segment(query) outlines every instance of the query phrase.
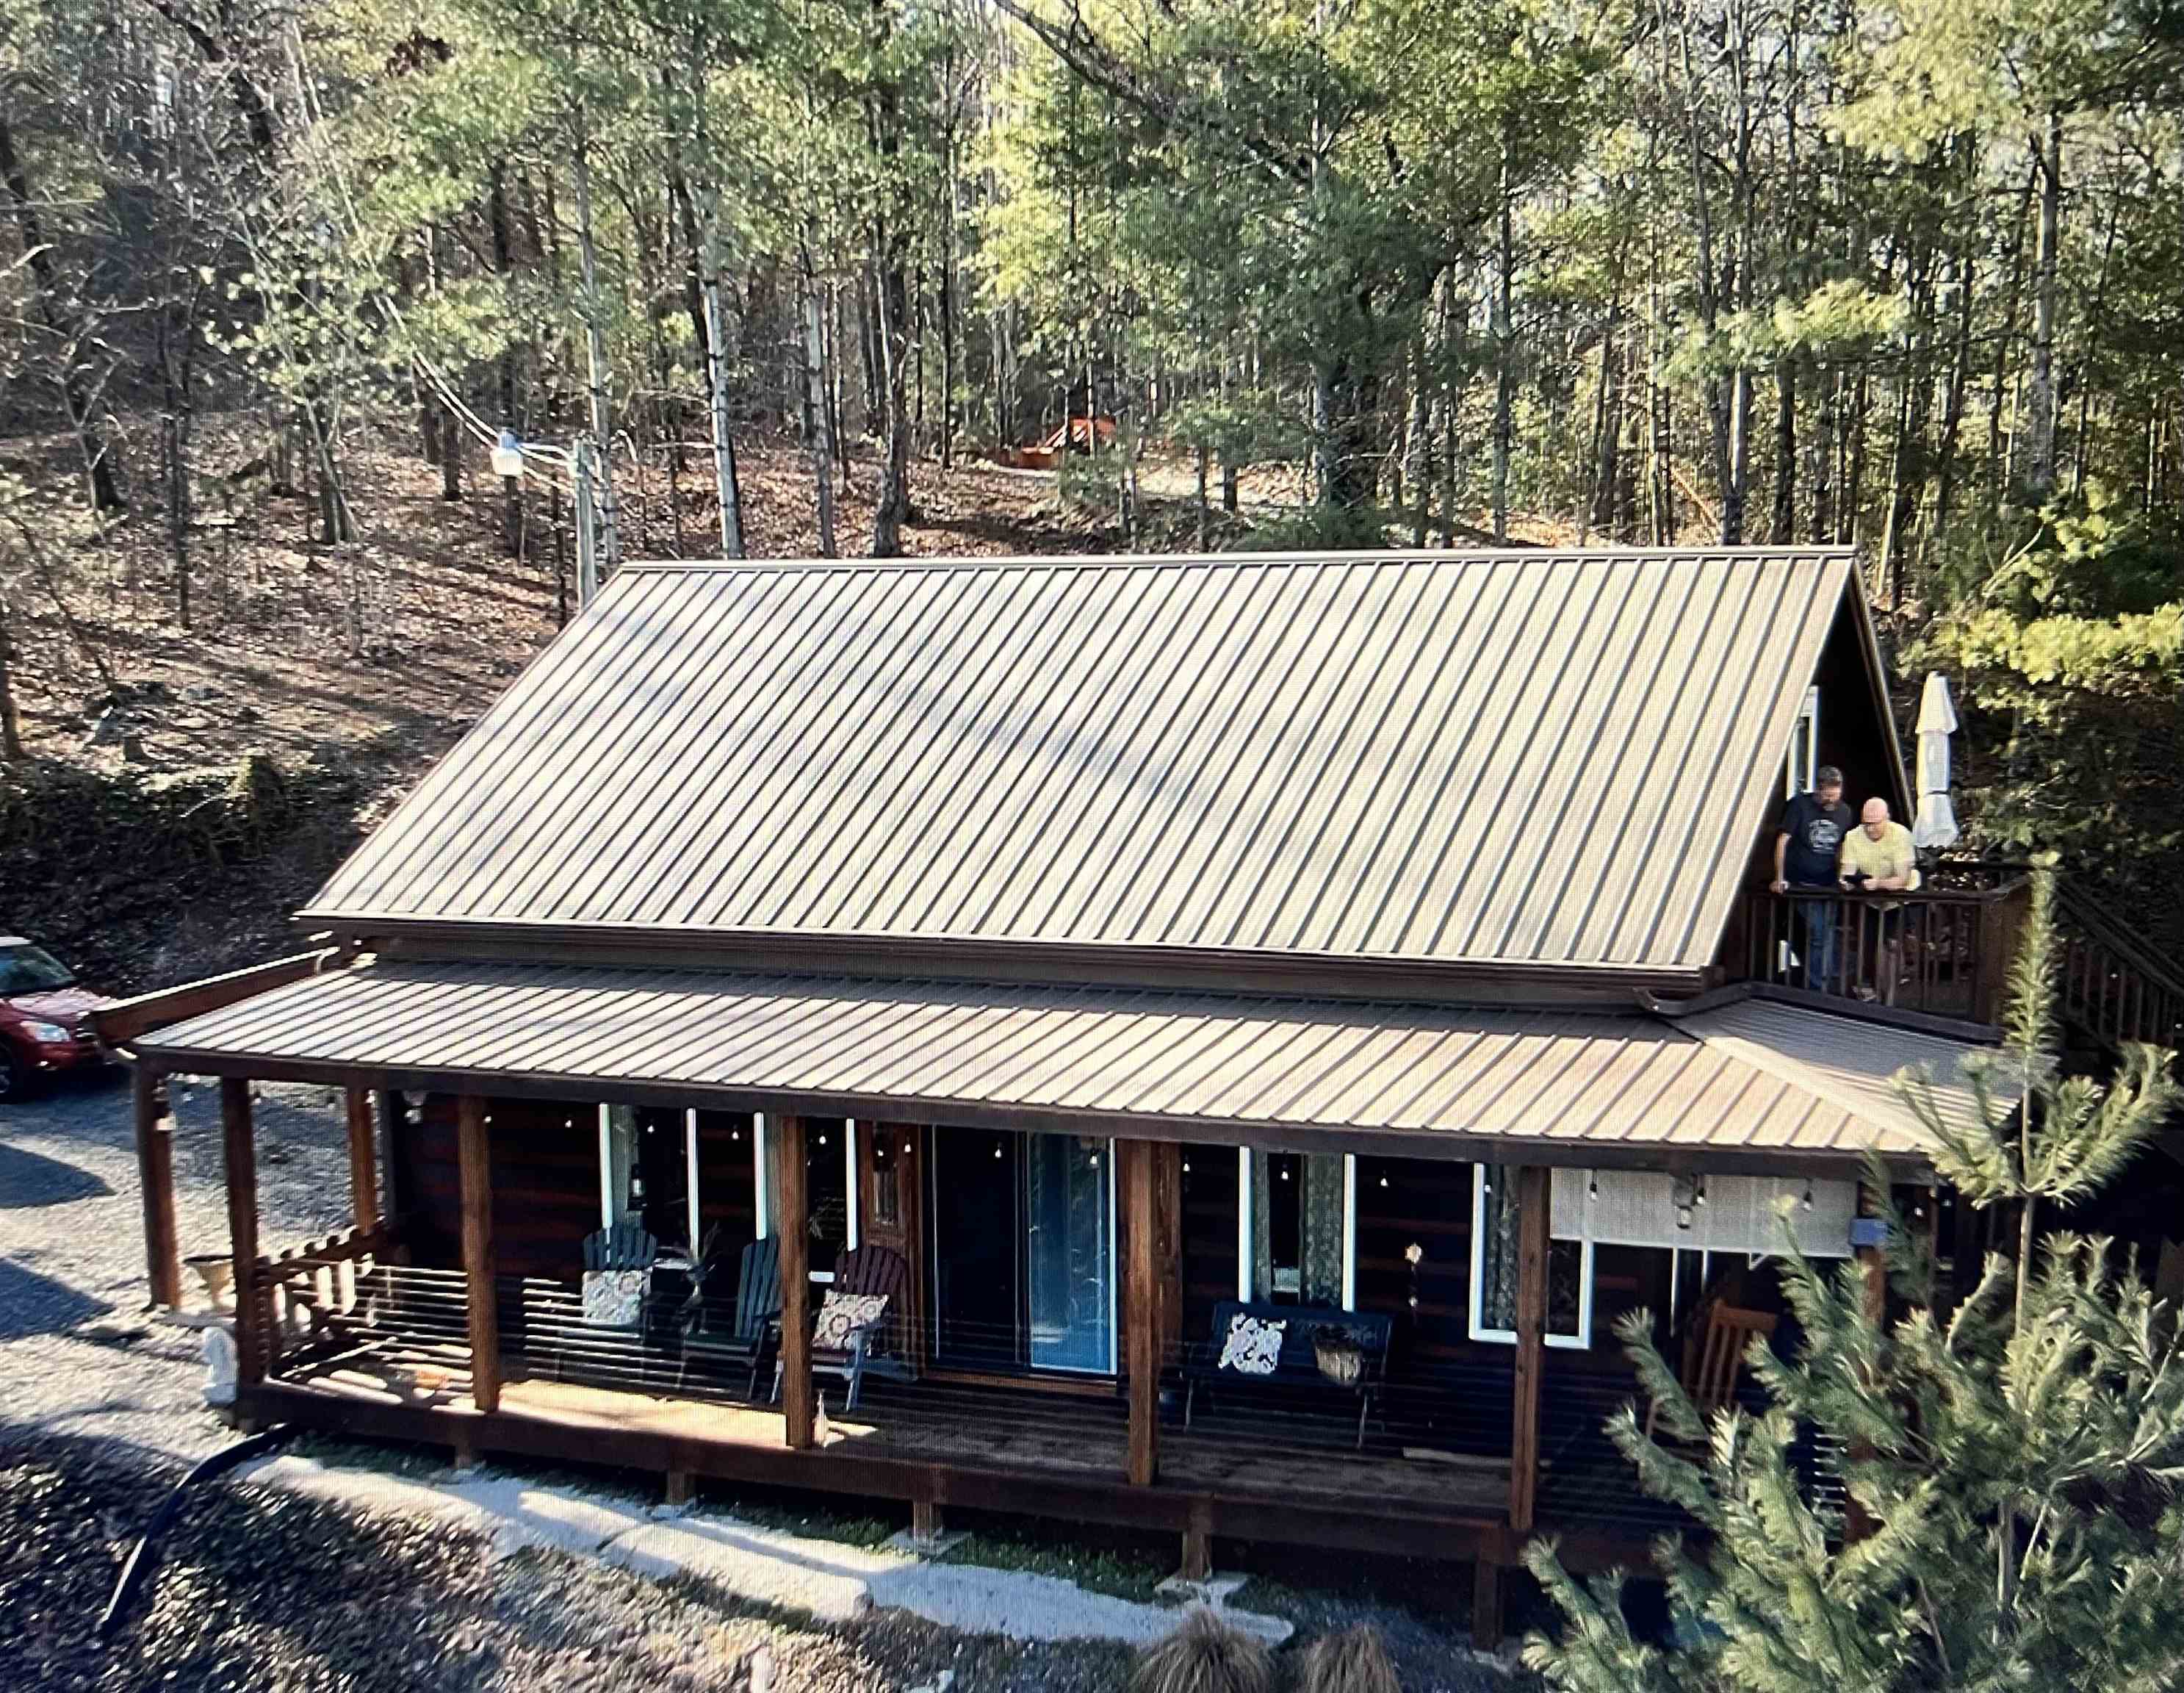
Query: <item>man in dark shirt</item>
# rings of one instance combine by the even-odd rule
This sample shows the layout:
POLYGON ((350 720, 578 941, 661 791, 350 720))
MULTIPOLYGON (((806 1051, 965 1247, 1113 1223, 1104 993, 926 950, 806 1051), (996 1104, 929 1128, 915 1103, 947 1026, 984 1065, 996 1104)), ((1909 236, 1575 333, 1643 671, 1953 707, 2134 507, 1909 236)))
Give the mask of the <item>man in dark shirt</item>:
MULTIPOLYGON (((1855 821, 1842 798, 1842 773, 1834 766, 1822 766, 1817 772, 1814 791, 1793 796, 1786 805, 1775 841, 1773 890, 1778 895, 1810 890, 1833 892, 1838 886, 1840 849, 1855 821)), ((1836 975, 1837 902, 1829 897, 1796 898, 1804 986, 1815 991, 1830 992, 1836 975)))

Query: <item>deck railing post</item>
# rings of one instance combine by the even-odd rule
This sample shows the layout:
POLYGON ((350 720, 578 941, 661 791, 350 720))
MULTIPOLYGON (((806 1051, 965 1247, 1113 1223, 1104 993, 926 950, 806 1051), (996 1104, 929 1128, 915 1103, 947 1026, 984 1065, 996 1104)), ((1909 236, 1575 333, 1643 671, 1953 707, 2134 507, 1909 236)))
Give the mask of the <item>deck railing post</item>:
POLYGON ((1132 1486, 1150 1486, 1156 1478, 1158 1467, 1158 1405, 1161 1330, 1159 1254, 1160 1231, 1156 1215, 1155 1149, 1149 1142, 1127 1138, 1119 1143, 1127 1258, 1123 1309, 1128 1398, 1128 1478, 1132 1486))
POLYGON ((463 1260, 465 1275, 468 1337, 470 1344, 472 1402, 479 1412, 493 1412, 499 1408, 501 1383, 489 1154, 489 1122, 483 1098, 466 1093, 458 1100, 458 1144, 463 1260))
POLYGON ((1518 1216, 1518 1284, 1515 1305, 1516 1355, 1513 1373, 1512 1428, 1508 1507, 1511 1528, 1518 1534, 1529 1533, 1534 1523, 1539 1467, 1540 1405, 1547 1300, 1550 1207, 1550 1171, 1546 1166, 1524 1166, 1515 1171, 1518 1216))
POLYGON ((153 1066, 139 1062, 132 1080, 132 1109, 142 1192, 150 1302, 171 1310, 179 1306, 181 1298, 181 1266, 173 1177, 172 1124, 164 1080, 153 1066))
POLYGON ((359 1232, 376 1231, 381 1221, 375 1123, 370 1092, 359 1087, 345 1090, 346 1125, 354 1221, 359 1232))
POLYGON ((233 1271, 237 1385, 245 1390, 264 1379, 267 1344, 265 1291, 258 1275, 259 1222, 252 1098, 248 1078, 224 1077, 220 1088, 226 1190, 233 1271))
POLYGON ((779 1271, 782 1289, 780 1358, 785 1444, 794 1450, 807 1450, 814 1444, 814 1390, 810 1349, 811 1328, 809 1305, 806 1128, 802 1117, 784 1115, 768 1118, 775 1152, 773 1227, 779 1242, 779 1271))

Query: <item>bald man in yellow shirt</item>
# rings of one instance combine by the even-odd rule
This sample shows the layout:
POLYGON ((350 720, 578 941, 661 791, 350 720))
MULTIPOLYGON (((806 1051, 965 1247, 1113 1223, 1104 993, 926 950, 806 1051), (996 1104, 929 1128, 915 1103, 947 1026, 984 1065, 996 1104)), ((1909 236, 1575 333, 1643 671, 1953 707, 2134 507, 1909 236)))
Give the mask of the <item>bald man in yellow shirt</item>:
MULTIPOLYGON (((1838 870, 1844 885, 1854 891, 1873 892, 1916 890, 1921 882, 1914 841, 1909 830, 1892 820, 1887 802, 1876 796, 1865 802, 1859 826, 1846 834, 1840 850, 1838 870)), ((1900 969, 1898 962, 1901 912, 1897 902, 1876 902, 1861 914, 1862 954, 1875 962, 1878 991, 1866 981, 1857 981, 1853 990, 1858 997, 1894 1003, 1900 969)))

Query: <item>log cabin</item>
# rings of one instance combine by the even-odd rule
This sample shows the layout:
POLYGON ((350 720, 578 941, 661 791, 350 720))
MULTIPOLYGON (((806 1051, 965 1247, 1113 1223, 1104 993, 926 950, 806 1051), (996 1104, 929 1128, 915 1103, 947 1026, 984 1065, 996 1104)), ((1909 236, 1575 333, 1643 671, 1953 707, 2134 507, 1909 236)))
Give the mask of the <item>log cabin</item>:
MULTIPOLYGON (((1728 1397, 1752 1391, 1711 1332, 1791 1338, 1774 1267, 1785 1249, 1877 1262, 1871 1154, 1944 1252, 1953 1225, 1892 1076, 1923 1067, 1948 1109, 1972 1110, 1964 1062, 1992 1042, 2025 881, 2007 866, 1958 865, 1896 901, 1900 945, 1860 949, 1863 896, 1842 893, 1843 979, 1811 983, 1767 866, 1780 807, 1825 763, 1908 818, 1904 767, 1856 559, 1845 550, 1751 549, 631 564, 623 567, 298 915, 322 943, 298 958, 115 1007, 101 1027, 133 1059, 153 1297, 179 1298, 165 1079, 220 1078, 243 1421, 660 1472, 672 1497, 702 1477, 900 1502, 925 1534, 950 1506, 1173 1532, 1194 1573, 1221 1536, 1468 1561, 1485 1633, 1524 1540, 1551 1529, 1576 1563, 1632 1560, 1674 1515, 1637 1493, 1602 1424, 1635 1391, 1613 1327, 1635 1310, 1728 1397), (354 1226, 313 1243, 259 1238, 251 1088, 264 1079, 325 1084, 348 1101, 354 1226)), ((2114 933, 2072 941, 2075 1016, 2105 1038, 2173 1036, 2184 1003, 2114 933)))

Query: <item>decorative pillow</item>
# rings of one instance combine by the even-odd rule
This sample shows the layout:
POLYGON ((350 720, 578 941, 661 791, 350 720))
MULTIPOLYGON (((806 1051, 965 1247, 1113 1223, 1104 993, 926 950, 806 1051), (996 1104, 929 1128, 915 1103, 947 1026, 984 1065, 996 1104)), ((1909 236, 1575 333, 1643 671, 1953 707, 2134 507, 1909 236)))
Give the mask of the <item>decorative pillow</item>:
POLYGON ((1287 1320, 1262 1320, 1240 1312, 1233 1315, 1217 1367, 1251 1376, 1271 1376, 1278 1367, 1287 1320))
POLYGON ((582 1318, 590 1326, 634 1328, 639 1327, 644 1303, 649 1290, 649 1270, 642 1269, 585 1271, 582 1280, 582 1318))
POLYGON ((846 1293, 830 1288, 825 1294, 814 1327, 813 1346, 820 1350, 847 1351, 855 1333, 878 1322, 889 1305, 887 1294, 846 1293))

